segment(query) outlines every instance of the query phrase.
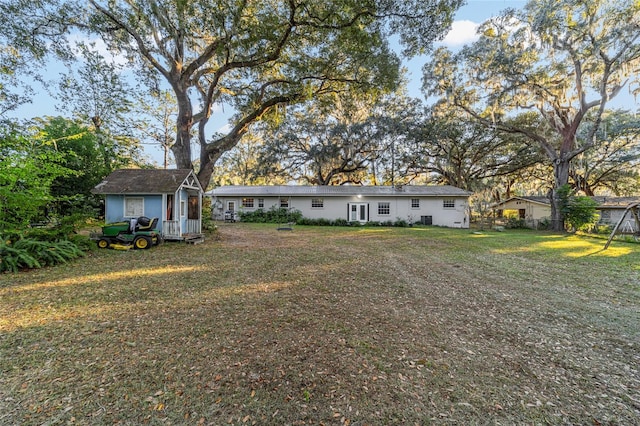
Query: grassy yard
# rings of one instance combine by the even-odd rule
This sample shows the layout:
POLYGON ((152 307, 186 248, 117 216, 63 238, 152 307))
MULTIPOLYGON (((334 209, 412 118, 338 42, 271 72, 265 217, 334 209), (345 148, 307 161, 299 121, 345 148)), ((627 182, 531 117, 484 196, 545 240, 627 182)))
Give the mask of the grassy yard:
POLYGON ((604 240, 521 231, 475 233, 441 228, 331 228, 297 227, 292 231, 277 231, 275 225, 221 224, 218 237, 196 246, 170 243, 145 251, 99 251, 64 267, 0 276, 0 425, 115 424, 381 425, 388 424, 639 424, 640 415, 640 245, 616 242, 603 252, 604 240))

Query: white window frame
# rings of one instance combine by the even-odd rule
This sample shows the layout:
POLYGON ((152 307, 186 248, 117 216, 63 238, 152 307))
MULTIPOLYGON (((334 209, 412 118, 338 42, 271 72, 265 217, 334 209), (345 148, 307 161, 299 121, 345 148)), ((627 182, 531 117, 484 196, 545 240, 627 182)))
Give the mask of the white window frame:
POLYGON ((391 214, 391 203, 389 202, 378 202, 377 211, 379 216, 390 216, 391 214), (384 210, 388 211, 386 213, 382 212, 384 210))
POLYGON ((258 198, 257 200, 258 206, 258 208, 264 208, 264 199, 262 198, 258 198))
POLYGON ((144 197, 124 197, 124 207, 123 205, 124 212, 124 217, 132 217, 136 218, 144 215, 144 197))
POLYGON ((254 208, 255 203, 255 199, 252 197, 243 197, 241 201, 241 206, 244 208, 254 208))
POLYGON ((455 209, 455 199, 443 199, 443 209, 455 209))
POLYGON ((311 208, 316 209, 323 209, 324 207, 324 199, 322 198, 312 198, 311 201, 311 208))
POLYGON ((420 207, 420 199, 418 198, 412 198, 410 201, 410 205, 412 209, 419 209, 420 207))

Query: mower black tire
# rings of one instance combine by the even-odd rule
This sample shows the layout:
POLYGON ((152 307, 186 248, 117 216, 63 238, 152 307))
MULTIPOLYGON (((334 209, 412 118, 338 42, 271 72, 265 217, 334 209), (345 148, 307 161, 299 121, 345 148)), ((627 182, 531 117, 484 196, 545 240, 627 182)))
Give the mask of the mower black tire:
POLYGON ((144 236, 139 236, 134 239, 133 243, 135 249, 147 249, 151 248, 152 244, 152 242, 151 238, 144 236))

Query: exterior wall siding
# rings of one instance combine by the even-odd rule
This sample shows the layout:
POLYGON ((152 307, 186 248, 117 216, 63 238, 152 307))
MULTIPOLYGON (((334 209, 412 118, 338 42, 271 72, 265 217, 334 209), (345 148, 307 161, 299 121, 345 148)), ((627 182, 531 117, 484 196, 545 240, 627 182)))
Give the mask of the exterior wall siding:
POLYGON ((500 208, 500 210, 518 211, 518 210, 523 209, 525 210, 525 218, 528 220, 540 220, 545 218, 549 218, 551 214, 550 206, 546 206, 541 204, 531 202, 524 200, 519 200, 511 200, 503 204, 500 208))
MULTIPOLYGON (((376 196, 359 197, 355 196, 338 197, 334 196, 324 197, 301 196, 289 197, 289 208, 299 210, 305 218, 314 219, 349 219, 349 204, 355 203, 368 205, 368 221, 384 222, 402 220, 420 224, 422 216, 430 216, 433 225, 446 227, 469 228, 469 221, 467 215, 468 206, 466 197, 421 197, 408 195, 407 197, 399 196, 392 197, 376 196), (378 203, 389 203, 389 214, 379 214, 378 203), (322 198, 324 207, 312 207, 312 199, 322 198), (412 207, 412 199, 419 199, 419 207, 412 207), (445 207, 444 200, 449 200, 453 203, 453 207, 445 207)), ((242 197, 228 196, 217 196, 217 206, 214 210, 214 217, 220 221, 229 201, 234 201, 238 212, 247 211, 254 211, 260 208, 257 201, 259 197, 254 197, 254 208, 242 207, 242 197)), ((280 207, 280 197, 260 197, 265 201, 262 209, 267 210, 280 207)))
POLYGON ((125 202, 125 198, 143 198, 143 215, 151 218, 156 217, 160 218, 156 227, 160 231, 163 214, 162 195, 106 195, 105 202, 105 222, 108 223, 120 222, 131 218, 124 215, 125 202))

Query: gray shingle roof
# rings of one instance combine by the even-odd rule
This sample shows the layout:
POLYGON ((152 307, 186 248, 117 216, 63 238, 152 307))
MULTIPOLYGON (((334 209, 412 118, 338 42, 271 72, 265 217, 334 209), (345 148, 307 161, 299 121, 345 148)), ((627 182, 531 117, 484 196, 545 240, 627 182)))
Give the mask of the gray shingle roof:
POLYGON ((175 192, 180 187, 192 171, 188 169, 121 169, 113 172, 108 176, 92 190, 93 194, 158 194, 175 192))
POLYGON ((444 196, 467 197, 472 193, 453 186, 420 186, 416 185, 394 186, 354 186, 350 185, 336 186, 313 186, 278 185, 274 186, 222 186, 208 192, 207 195, 218 196, 351 196, 355 195, 376 196, 444 196))

